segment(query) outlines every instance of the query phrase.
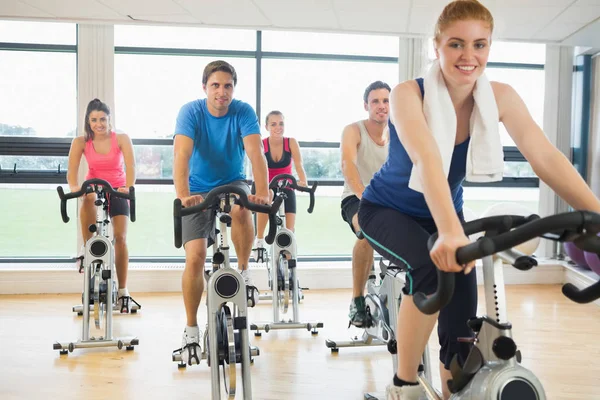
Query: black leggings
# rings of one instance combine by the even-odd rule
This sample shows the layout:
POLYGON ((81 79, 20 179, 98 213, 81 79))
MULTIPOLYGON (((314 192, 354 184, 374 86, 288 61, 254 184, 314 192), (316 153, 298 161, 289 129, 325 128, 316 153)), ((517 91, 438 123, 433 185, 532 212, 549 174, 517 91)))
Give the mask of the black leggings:
MULTIPOLYGON (((437 230, 433 219, 412 217, 396 210, 371 203, 363 198, 359 210, 359 224, 365 237, 377 252, 394 263, 407 266, 405 294, 411 295, 419 291, 429 295, 435 292, 437 285, 437 272, 427 247, 427 239, 437 230)), ((440 311, 438 318, 438 332, 440 347, 440 360, 448 370, 453 357, 457 354, 459 362, 462 366, 472 346, 468 343, 458 341, 458 337, 472 337, 473 333, 466 322, 477 314, 477 285, 475 269, 467 275, 460 273, 456 273, 455 294, 449 304, 440 311)), ((459 216, 463 222, 462 211, 459 216)))
MULTIPOLYGON (((283 189, 287 195, 284 201, 284 209, 286 214, 290 213, 292 214, 296 214, 296 197, 294 189, 283 189)), ((251 193, 256 194, 255 184, 253 183, 251 187, 251 193)), ((275 190, 271 189, 274 197, 275 195, 275 190)))

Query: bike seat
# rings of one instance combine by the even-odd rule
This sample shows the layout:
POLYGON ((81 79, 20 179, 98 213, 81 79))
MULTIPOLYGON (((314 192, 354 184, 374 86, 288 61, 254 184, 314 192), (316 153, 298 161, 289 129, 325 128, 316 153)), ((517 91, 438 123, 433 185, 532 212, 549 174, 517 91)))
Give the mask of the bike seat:
POLYGON ((392 261, 384 258, 382 256, 379 263, 381 270, 382 273, 386 273, 386 271, 388 271, 403 272, 407 270, 407 268, 406 264, 396 264, 392 261))

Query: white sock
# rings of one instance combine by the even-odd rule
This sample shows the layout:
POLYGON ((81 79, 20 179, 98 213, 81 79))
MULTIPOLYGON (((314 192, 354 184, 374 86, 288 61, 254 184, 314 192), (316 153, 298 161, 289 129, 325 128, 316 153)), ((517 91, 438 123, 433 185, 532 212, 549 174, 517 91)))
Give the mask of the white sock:
POLYGON ((120 288, 122 289, 118 289, 118 298, 123 297, 130 297, 130 295, 127 288, 120 288))
POLYGON ((199 337, 199 327, 197 326, 189 327, 191 326, 186 326, 185 330, 186 336, 190 337, 195 336, 195 337, 199 337))
POLYGON ((257 238, 256 241, 255 248, 264 248, 265 246, 264 238, 257 238))

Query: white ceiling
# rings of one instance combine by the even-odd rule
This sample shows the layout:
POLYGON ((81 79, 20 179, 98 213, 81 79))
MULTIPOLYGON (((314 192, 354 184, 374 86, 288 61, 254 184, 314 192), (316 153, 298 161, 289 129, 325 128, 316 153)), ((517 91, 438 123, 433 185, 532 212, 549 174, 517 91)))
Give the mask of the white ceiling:
MULTIPOLYGON (((236 27, 258 29, 277 29, 390 34, 406 36, 431 36, 436 17, 447 2, 443 0, 212 0, 0 0, 0 19, 27 19, 109 23, 151 23, 175 25, 179 24, 218 27, 236 27)), ((495 39, 529 41, 588 46, 600 46, 600 23, 600 4, 600 0, 482 0, 492 12, 496 23, 495 39)))

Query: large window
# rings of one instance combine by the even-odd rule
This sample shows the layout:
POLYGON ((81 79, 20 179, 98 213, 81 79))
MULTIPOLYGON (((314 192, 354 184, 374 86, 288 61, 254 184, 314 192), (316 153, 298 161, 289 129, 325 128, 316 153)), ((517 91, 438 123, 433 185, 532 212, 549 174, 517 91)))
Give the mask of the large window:
POLYGON ((508 63, 531 64, 545 64, 546 46, 543 44, 512 42, 504 42, 494 40, 492 43, 490 53, 489 62, 508 63))
POLYGON ((539 188, 508 188, 478 187, 464 187, 464 205, 472 211, 477 217, 481 217, 489 208, 500 203, 514 205, 514 210, 526 210, 530 213, 538 213, 539 207, 539 188))
POLYGON ((364 107, 363 94, 365 89, 372 81, 383 80, 392 87, 398 83, 398 63, 383 63, 316 60, 263 59, 262 109, 264 115, 273 109, 280 110, 285 115, 286 125, 286 134, 303 141, 339 141, 344 126, 368 116, 364 107))
MULTIPOLYGON (((145 54, 115 54, 115 114, 116 128, 127 133, 133 138, 169 138, 173 136, 176 118, 181 107, 186 103, 193 100, 206 97, 202 87, 202 75, 205 65, 218 58, 214 57, 176 55, 172 56, 145 54)), ((245 101, 254 107, 256 96, 256 70, 255 61, 251 59, 218 57, 231 63, 236 70, 238 81, 234 94, 235 98, 245 101)))
POLYGON ((2 222, 0 230, 0 257, 59 257, 76 256, 76 236, 78 220, 74 201, 68 201, 68 213, 71 220, 68 224, 63 223, 60 212, 60 201, 56 189, 56 185, 41 184, 29 185, 0 184, 0 201, 2 212, 2 222))
POLYGON ((264 117, 270 110, 279 110, 285 115, 286 136, 294 137, 301 142, 314 142, 309 146, 302 146, 303 163, 309 180, 322 180, 339 183, 335 186, 320 186, 317 190, 316 202, 313 214, 305 213, 309 198, 302 195, 298 196, 296 232, 301 255, 346 256, 350 254, 355 237, 340 215, 340 205, 343 180, 341 169, 339 146, 331 147, 331 143, 317 142, 339 142, 344 126, 367 117, 363 99, 364 90, 372 81, 381 80, 393 87, 398 83, 399 75, 398 61, 399 41, 397 37, 319 33, 264 31, 262 37, 261 117, 261 124, 265 136, 264 117))
MULTIPOLYGON (((398 64, 393 58, 398 54, 398 38, 372 36, 278 32, 262 32, 262 57, 255 53, 253 58, 235 51, 249 50, 247 34, 241 44, 228 40, 240 31, 216 32, 225 38, 216 51, 224 53, 218 56, 208 55, 214 32, 203 29, 195 29, 195 40, 189 37, 179 44, 173 42, 173 30, 165 28, 128 26, 115 28, 115 109, 117 128, 130 134, 133 138, 158 139, 171 138, 179 109, 187 101, 205 97, 201 84, 202 70, 207 63, 217 58, 229 60, 237 71, 239 79, 235 97, 256 106, 256 99, 261 98, 262 117, 271 109, 279 109, 285 113, 288 134, 302 141, 338 141, 344 126, 365 116, 362 97, 365 87, 374 80, 384 80, 392 86, 398 82, 398 64), (256 87, 256 61, 261 65, 260 88, 256 87), (357 57, 350 60, 342 56, 349 54, 357 57), (302 56, 307 52, 324 54, 302 56), (353 51, 347 46, 355 44, 353 51), (343 54, 337 60, 335 54, 343 54)), ((143 185, 137 190, 139 201, 138 222, 130 226, 130 255, 135 256, 181 256, 183 252, 173 247, 171 206, 174 196, 173 185, 143 185)), ((317 207, 314 214, 299 216, 297 226, 298 239, 304 249, 303 255, 338 255, 347 254, 354 239, 351 232, 337 243, 325 240, 341 229, 347 229, 339 215, 341 186, 329 187, 321 186, 318 193, 317 207), (316 221, 329 221, 320 228, 315 234, 316 221)), ((166 183, 172 178, 172 148, 170 144, 148 141, 135 147, 138 178, 143 179, 162 180, 166 183)), ((304 163, 309 179, 342 180, 338 148, 302 147, 304 163)), ((308 205, 308 199, 300 195, 298 199, 299 215, 308 205)), ((257 43, 253 34, 253 47, 257 43)))
POLYGON ((76 55, 72 53, 63 53, 28 51, 0 51, 0 128, 0 135, 17 136, 37 136, 54 137, 75 136, 76 124, 76 55))
MULTIPOLYGON (((344 126, 367 116, 362 98, 365 87, 375 80, 385 81, 392 87, 399 82, 399 38, 387 36, 271 31, 257 32, 248 30, 126 25, 115 27, 115 128, 130 135, 134 141, 138 177, 137 194, 137 222, 130 225, 128 239, 131 257, 183 257, 184 251, 173 246, 172 204, 175 194, 172 182, 173 149, 171 140, 178 111, 186 102, 205 97, 201 83, 202 71, 208 62, 218 59, 228 60, 237 69, 238 81, 234 97, 253 105, 260 117, 264 135, 264 115, 274 109, 282 111, 286 120, 286 135, 297 138, 302 144, 302 155, 309 180, 320 180, 314 214, 307 214, 308 197, 299 193, 296 230, 300 255, 349 256, 355 238, 340 217, 340 198, 343 180, 340 164, 339 140, 344 126)), ((77 102, 76 83, 76 24, 0 22, 0 136, 11 136, 0 155, 0 177, 12 176, 0 182, 2 209, 10 210, 0 235, 3 244, 0 257, 63 257, 75 255, 77 219, 74 201, 69 204, 70 224, 62 224, 56 187, 59 181, 64 185, 69 139, 75 135, 77 102), (15 180, 15 164, 17 172, 27 170, 27 179, 15 180), (11 150, 15 143, 22 153, 11 150), (33 137, 15 139, 16 135, 33 137)), ((495 42, 488 70, 490 78, 511 84, 519 92, 538 123, 542 121, 544 90, 544 46, 495 42)), ((478 214, 497 202, 523 201, 533 212, 537 211, 538 188, 466 187, 465 204, 478 214)), ((515 149, 506 146, 510 161, 505 163, 505 177, 512 182, 530 182, 534 172, 515 149)), ((504 131, 504 146, 514 145, 504 131)))
POLYGON ((18 173, 23 170, 34 171, 53 171, 51 172, 66 171, 68 166, 68 157, 64 156, 45 156, 41 155, 35 156, 4 156, 0 155, 0 169, 16 171, 18 173))
POLYGON ((173 149, 172 145, 135 145, 134 149, 136 164, 136 175, 138 179, 173 179, 173 149))
POLYGON ((298 251, 301 256, 317 255, 338 256, 347 256, 351 255, 356 238, 349 226, 341 217, 341 195, 343 187, 339 186, 331 187, 322 186, 317 188, 314 210, 311 215, 306 212, 308 205, 308 196, 302 194, 297 197, 296 237, 298 242, 298 251))
MULTIPOLYGON (((487 67, 486 73, 490 80, 510 84, 523 100, 534 120, 542 129, 543 125, 544 103, 545 85, 545 75, 544 70, 487 67)), ((502 142, 504 146, 515 146, 514 142, 506 130, 503 124, 500 124, 500 131, 502 142)))
POLYGON ((217 29, 143 26, 115 26, 115 117, 117 129, 127 133, 134 139, 137 173, 139 181, 150 180, 161 184, 147 184, 137 185, 137 222, 130 225, 128 242, 131 257, 183 257, 184 251, 173 246, 173 223, 172 208, 175 192, 172 182, 173 150, 171 143, 179 110, 187 102, 206 97, 202 87, 202 72, 208 63, 217 59, 227 60, 236 69, 238 80, 233 97, 246 102, 255 108, 257 95, 256 80, 256 60, 252 56, 256 47, 256 33, 252 31, 217 29), (136 139, 146 139, 143 144, 136 144, 136 139))
POLYGON ((341 153, 339 147, 331 148, 311 148, 303 147, 301 149, 303 160, 303 165, 309 180, 343 180, 343 175, 341 169, 341 153))
MULTIPOLYGON (((318 187, 314 210, 311 215, 306 212, 310 199, 302 193, 297 196, 297 213, 296 234, 300 256, 320 255, 337 256, 350 254, 355 237, 340 216, 340 201, 341 187, 318 187)), ((139 187, 136 193, 137 215, 137 222, 130 224, 128 230, 128 243, 131 257, 184 257, 184 250, 174 248, 172 206, 174 198, 174 189, 172 185, 144 185, 139 187)), ((230 254, 235 256, 235 250, 232 245, 230 254)))
POLYGON ((76 24, 5 21, 0 21, 0 136, 32 136, 57 137, 74 136, 76 128, 76 24))
MULTIPOLYGON (((22 177, 24 171, 38 171, 42 174, 58 176, 67 169, 66 155, 49 155, 47 141, 60 137, 74 137, 77 123, 76 64, 76 25, 71 23, 51 23, 12 21, 0 21, 0 136, 5 136, 0 149, 0 178, 10 175, 22 177), (16 141, 28 143, 25 153, 14 152, 16 141)), ((2 212, 2 227, 0 231, 0 257, 14 257, 65 256, 74 255, 76 251, 77 218, 73 218, 70 224, 63 224, 60 215, 60 204, 55 184, 36 184, 44 178, 33 178, 33 184, 15 184, 0 182, 0 201, 2 212)), ((73 203, 68 209, 72 217, 76 217, 75 207, 73 203)))

